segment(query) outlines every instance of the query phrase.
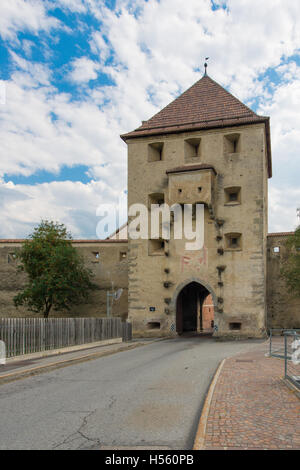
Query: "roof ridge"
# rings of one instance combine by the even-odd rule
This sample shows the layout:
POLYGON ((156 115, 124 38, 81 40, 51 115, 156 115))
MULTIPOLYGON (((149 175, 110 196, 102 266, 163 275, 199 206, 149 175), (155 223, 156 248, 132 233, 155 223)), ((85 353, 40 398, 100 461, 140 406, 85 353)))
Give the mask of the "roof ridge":
MULTIPOLYGON (((141 130, 145 131, 146 130, 159 129, 163 126, 160 125, 159 126, 145 127, 142 128, 142 127, 136 129, 136 131, 141 130)), ((192 122, 187 122, 183 124, 169 124, 168 127, 177 127, 180 125, 189 125, 197 123, 197 121, 190 121, 192 122)), ((222 118, 218 119, 214 118, 212 119, 211 119, 200 121, 198 122, 206 122, 204 123, 215 122, 216 120, 221 121, 225 121, 229 119, 222 118)), ((246 117, 250 117, 252 115, 244 115, 246 114, 230 118, 231 120, 236 119, 238 119, 246 117)), ((258 117, 262 118, 266 118, 265 116, 261 116, 255 115, 258 117)))

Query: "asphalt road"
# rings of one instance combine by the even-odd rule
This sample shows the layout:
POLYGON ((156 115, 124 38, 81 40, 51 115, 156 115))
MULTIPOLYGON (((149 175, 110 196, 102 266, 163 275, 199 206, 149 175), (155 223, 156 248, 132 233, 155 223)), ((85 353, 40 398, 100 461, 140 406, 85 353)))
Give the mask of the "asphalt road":
POLYGON ((125 447, 131 448, 135 447, 177 449, 192 449, 201 410, 209 384, 219 363, 223 358, 256 346, 253 341, 237 342, 219 342, 206 338, 193 337, 160 341, 141 347, 21 380, 0 386, 0 449, 93 449, 125 447))

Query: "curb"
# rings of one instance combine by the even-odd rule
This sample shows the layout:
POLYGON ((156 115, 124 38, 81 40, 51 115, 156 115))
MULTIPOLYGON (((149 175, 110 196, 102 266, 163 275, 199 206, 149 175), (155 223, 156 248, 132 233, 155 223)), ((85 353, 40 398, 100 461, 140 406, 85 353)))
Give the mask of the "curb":
POLYGON ((223 359, 219 365, 215 373, 207 394, 202 411, 194 443, 193 450, 204 450, 205 445, 205 441, 206 427, 212 399, 217 382, 222 369, 227 359, 223 359))
POLYGON ((0 385, 13 381, 28 377, 53 370, 65 367, 75 364, 87 361, 114 354, 120 352, 130 350, 145 345, 145 343, 136 343, 129 346, 123 347, 119 347, 118 349, 111 351, 101 351, 93 354, 89 354, 82 356, 67 359, 64 361, 59 361, 23 370, 16 371, 0 376, 0 385))
POLYGON ((12 364, 15 362, 47 358, 53 356, 57 356, 69 353, 75 352, 79 352, 83 350, 88 350, 96 348, 101 347, 109 346, 115 344, 122 344, 122 338, 114 338, 112 339, 99 341, 90 343, 86 343, 79 345, 43 351, 16 356, 11 357, 6 359, 6 364, 12 364))
POLYGON ((285 386, 289 388, 292 393, 300 400, 300 390, 292 383, 288 380, 283 377, 280 379, 284 384, 285 386))

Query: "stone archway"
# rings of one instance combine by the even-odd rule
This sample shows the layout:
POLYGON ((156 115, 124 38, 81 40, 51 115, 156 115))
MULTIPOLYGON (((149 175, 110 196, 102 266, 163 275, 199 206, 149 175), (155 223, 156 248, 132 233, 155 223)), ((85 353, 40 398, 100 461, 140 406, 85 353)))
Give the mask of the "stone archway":
POLYGON ((176 312, 176 330, 179 335, 183 333, 192 332, 208 331, 213 333, 214 321, 214 312, 217 301, 216 295, 208 284, 196 278, 191 278, 178 286, 174 294, 172 301, 174 312, 176 312), (210 304, 204 307, 205 299, 210 299, 210 304))

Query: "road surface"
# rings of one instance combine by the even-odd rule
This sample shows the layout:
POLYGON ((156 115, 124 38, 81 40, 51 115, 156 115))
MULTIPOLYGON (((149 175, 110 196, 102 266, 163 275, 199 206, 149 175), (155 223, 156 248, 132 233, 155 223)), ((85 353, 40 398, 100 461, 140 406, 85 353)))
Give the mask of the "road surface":
POLYGON ((208 387, 218 365, 223 358, 254 347, 253 341, 235 342, 217 342, 209 338, 191 337, 158 341, 145 346, 27 378, 0 386, 0 449, 93 449, 126 447, 130 448, 137 447, 164 449, 192 449, 200 414, 208 387))

